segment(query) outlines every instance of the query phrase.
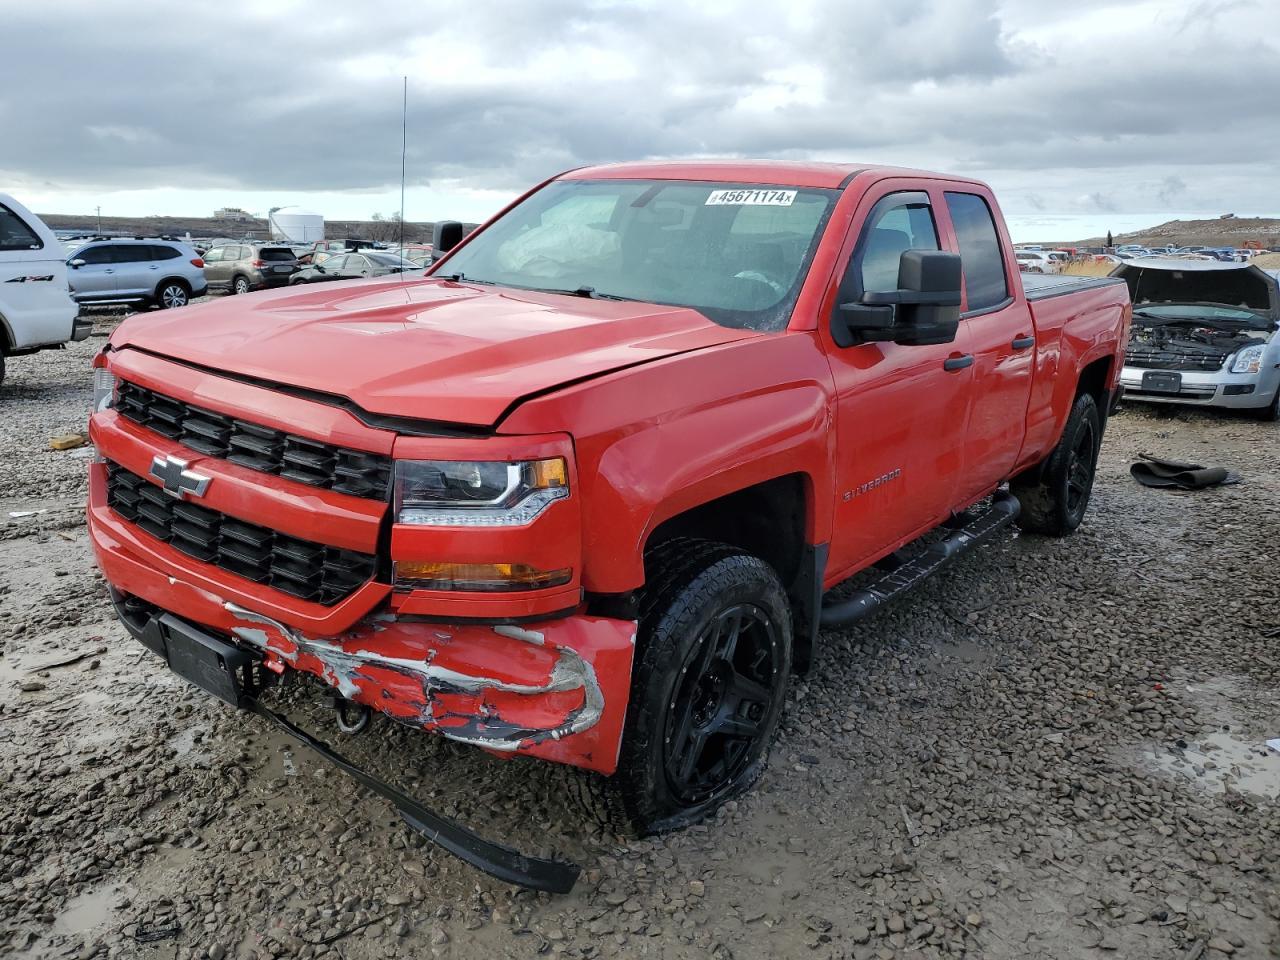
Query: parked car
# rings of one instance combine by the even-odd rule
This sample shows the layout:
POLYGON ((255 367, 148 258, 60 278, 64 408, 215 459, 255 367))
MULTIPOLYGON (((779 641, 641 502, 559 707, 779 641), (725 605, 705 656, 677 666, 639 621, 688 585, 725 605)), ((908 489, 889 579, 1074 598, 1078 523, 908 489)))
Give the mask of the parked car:
POLYGON ((429 244, 406 244, 403 248, 397 247, 389 249, 388 253, 400 256, 424 268, 430 265, 433 259, 433 246, 429 244))
MULTIPOLYGON (((860 165, 700 160, 579 168, 547 182, 456 245, 461 228, 440 229, 442 259, 425 278, 351 285, 275 301, 272 318, 235 299, 204 306, 197 335, 178 320, 121 323, 96 363, 104 401, 89 423, 100 460, 90 465, 88 531, 124 628, 180 676, 228 702, 289 725, 258 697, 259 684, 298 670, 332 688, 345 729, 363 728, 372 711, 502 755, 535 757, 592 770, 632 830, 659 833, 705 819, 760 777, 793 674, 824 669, 819 628, 844 629, 1015 520, 1034 533, 1066 536, 1083 522, 1126 344, 1129 290, 1119 279, 1021 276, 991 189, 971 179, 860 165), (823 593, 892 554, 894 567, 838 599, 823 593)), ((577 868, 491 843, 347 762, 344 768, 401 809, 411 827, 507 881, 560 892, 572 886, 577 868)))
POLYGON ((314 263, 299 270, 289 281, 293 285, 347 279, 375 277, 398 273, 422 270, 421 265, 394 254, 366 250, 359 253, 335 254, 318 264, 314 263))
POLYGON ((228 290, 233 294, 244 294, 252 291, 287 285, 300 268, 295 254, 290 247, 280 244, 237 243, 215 247, 206 252, 204 259, 204 272, 210 288, 228 290))
POLYGON ((1060 272, 1061 264, 1052 258, 1049 253, 1035 250, 1023 249, 1015 251, 1015 257, 1020 271, 1025 273, 1052 274, 1060 272))
POLYGON ((152 305, 167 309, 186 306, 193 297, 203 296, 207 291, 202 259, 193 247, 181 241, 159 238, 98 238, 79 247, 68 256, 70 289, 76 302, 82 305, 129 303, 152 305))
POLYGON ((5 377, 6 357, 28 354, 87 338, 92 330, 92 320, 77 320, 78 309, 69 292, 67 268, 64 249, 52 231, 33 213, 9 195, 0 193, 0 383, 5 377))
POLYGON ((1271 420, 1280 420, 1280 274, 1246 263, 1183 260, 1169 261, 1145 260, 1120 265, 1111 275, 1127 281, 1134 304, 1130 341, 1122 375, 1126 398, 1147 402, 1196 405, 1251 411, 1271 420))

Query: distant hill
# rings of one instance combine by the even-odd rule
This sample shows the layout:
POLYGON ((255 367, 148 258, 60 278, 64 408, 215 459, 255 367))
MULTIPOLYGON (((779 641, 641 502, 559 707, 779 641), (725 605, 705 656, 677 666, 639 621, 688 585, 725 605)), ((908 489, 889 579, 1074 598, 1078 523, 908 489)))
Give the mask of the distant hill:
MULTIPOLYGON (((268 223, 263 219, 233 220, 208 217, 150 217, 132 218, 103 216, 101 220, 101 229, 112 234, 186 236, 209 238, 225 237, 233 239, 250 238, 269 239, 268 223)), ((355 237, 371 241, 393 241, 399 238, 399 224, 393 221, 358 221, 326 220, 325 226, 327 238, 355 237)), ((94 214, 81 215, 39 214, 41 218, 51 229, 93 232, 99 229, 99 220, 94 214)), ((434 222, 405 222, 405 242, 431 242, 434 222)))
MULTIPOLYGON (((1225 217, 1205 220, 1175 220, 1134 232, 1113 234, 1114 243, 1135 243, 1150 246, 1163 246, 1171 244, 1179 246, 1242 247, 1246 241, 1256 241, 1269 250, 1280 250, 1280 218, 1260 218, 1225 217)), ((1073 242, 1071 246, 1101 246, 1106 242, 1104 236, 1073 242)))

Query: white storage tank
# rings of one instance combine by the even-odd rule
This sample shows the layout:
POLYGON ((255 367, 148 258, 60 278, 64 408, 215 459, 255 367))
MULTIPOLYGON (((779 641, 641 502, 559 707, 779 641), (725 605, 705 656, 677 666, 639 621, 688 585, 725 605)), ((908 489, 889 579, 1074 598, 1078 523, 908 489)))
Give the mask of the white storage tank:
POLYGON ((325 238, 324 219, 322 215, 296 206, 280 207, 269 215, 269 224, 272 240, 293 243, 311 243, 325 238))

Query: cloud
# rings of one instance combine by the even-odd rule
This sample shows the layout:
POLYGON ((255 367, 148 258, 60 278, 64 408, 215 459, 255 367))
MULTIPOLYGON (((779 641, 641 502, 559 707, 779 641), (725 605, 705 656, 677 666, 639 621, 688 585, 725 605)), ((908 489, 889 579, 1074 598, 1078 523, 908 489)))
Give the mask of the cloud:
POLYGON ((689 6, 648 2, 529 0, 516 4, 482 0, 449 12, 404 1, 362 6, 289 2, 180 5, 147 0, 112 6, 83 0, 71 4, 11 5, 5 10, 5 74, 33 82, 0 85, 0 179, 56 185, 61 190, 197 191, 269 191, 324 194, 384 190, 399 179, 400 75, 410 75, 409 182, 435 190, 515 192, 565 168, 620 159, 706 155, 772 156, 888 162, 981 175, 1028 210, 1049 211, 1158 209, 1194 200, 1210 208, 1280 210, 1274 177, 1256 176, 1280 150, 1273 91, 1280 88, 1280 53, 1264 3, 1201 3, 1193 30, 1184 4, 1143 0, 1123 4, 1087 0, 1051 7, 969 0, 933 0, 893 5, 874 0, 801 0, 768 8, 719 0, 689 6))

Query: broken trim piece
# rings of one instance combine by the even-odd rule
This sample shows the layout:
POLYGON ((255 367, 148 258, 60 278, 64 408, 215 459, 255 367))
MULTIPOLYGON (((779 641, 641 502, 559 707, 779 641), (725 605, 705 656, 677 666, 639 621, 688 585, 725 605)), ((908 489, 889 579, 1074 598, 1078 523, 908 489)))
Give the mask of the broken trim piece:
MULTIPOLYGON (((559 657, 545 684, 519 684, 488 677, 460 673, 430 662, 386 656, 370 650, 345 651, 336 643, 309 639, 276 620, 227 601, 222 607, 234 617, 272 627, 295 648, 290 652, 271 645, 265 631, 243 627, 232 627, 232 633, 240 640, 263 653, 275 654, 295 666, 298 653, 310 654, 324 667, 323 679, 347 698, 357 699, 361 689, 355 681, 364 667, 376 667, 395 672, 421 685, 425 702, 432 703, 432 693, 478 693, 489 690, 528 696, 583 690, 583 703, 554 728, 533 728, 504 723, 492 718, 475 718, 465 725, 450 727, 433 725, 441 717, 424 715, 420 722, 448 739, 496 751, 511 752, 549 740, 558 740, 591 728, 600 720, 604 710, 604 697, 593 666, 568 646, 551 645, 559 657)), ((548 645, 543 632, 505 625, 492 628, 497 635, 541 646, 548 645)))
POLYGON ((524 887, 559 894, 571 892, 580 872, 579 865, 525 855, 509 847, 487 840, 452 821, 429 810, 417 801, 359 767, 281 715, 269 709, 256 699, 249 697, 246 701, 246 708, 275 724, 292 737, 319 754, 361 784, 393 804, 408 826, 464 861, 498 879, 524 887))

